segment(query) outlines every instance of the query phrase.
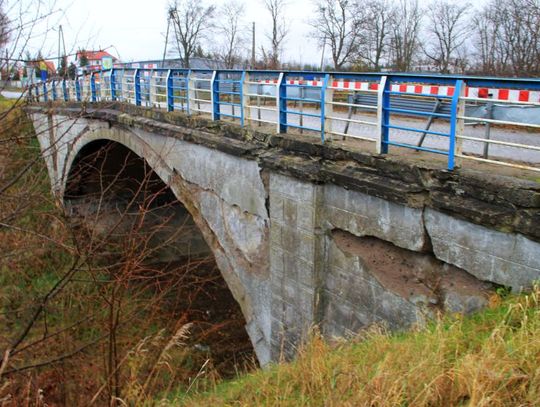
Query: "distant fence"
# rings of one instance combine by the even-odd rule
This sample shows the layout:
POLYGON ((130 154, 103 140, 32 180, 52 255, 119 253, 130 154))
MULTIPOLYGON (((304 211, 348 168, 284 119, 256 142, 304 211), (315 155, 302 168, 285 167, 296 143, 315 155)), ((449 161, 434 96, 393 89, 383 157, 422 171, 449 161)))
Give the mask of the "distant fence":
POLYGON ((490 78, 459 76, 370 73, 345 73, 167 69, 125 69, 97 71, 73 80, 52 80, 34 85, 29 90, 29 98, 36 101, 71 100, 92 102, 117 101, 193 114, 207 115, 214 120, 232 120, 240 124, 274 126, 277 132, 317 133, 323 142, 333 137, 358 139, 373 143, 375 152, 384 154, 394 147, 446 156, 448 170, 452 170, 460 159, 485 162, 540 172, 540 79, 490 78), (493 126, 497 129, 497 135, 492 132, 493 126), (482 125, 483 130, 474 127, 482 125))
POLYGON ((7 88, 5 87, 12 88, 17 88, 21 89, 25 87, 27 83, 27 81, 15 80, 4 80, 0 81, 0 88, 7 88))

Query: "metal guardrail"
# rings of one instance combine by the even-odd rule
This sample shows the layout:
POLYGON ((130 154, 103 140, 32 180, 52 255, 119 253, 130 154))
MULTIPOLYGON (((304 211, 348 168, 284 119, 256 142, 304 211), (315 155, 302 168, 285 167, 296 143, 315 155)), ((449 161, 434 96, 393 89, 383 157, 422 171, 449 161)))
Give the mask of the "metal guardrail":
POLYGON ((374 143, 375 152, 383 154, 396 147, 446 156, 448 170, 452 170, 460 159, 481 161, 540 172, 540 132, 529 134, 517 133, 517 141, 490 137, 490 129, 494 126, 506 129, 525 128, 530 132, 540 130, 540 125, 518 117, 512 120, 493 118, 493 105, 540 107, 540 79, 490 78, 459 76, 368 73, 289 72, 267 71, 114 68, 110 70, 96 71, 73 80, 53 80, 36 84, 30 88, 29 97, 37 101, 59 100, 96 102, 110 100, 194 114, 208 115, 214 120, 232 120, 242 125, 274 125, 278 134, 293 131, 319 134, 322 143, 334 137, 353 138, 374 143), (487 131, 482 135, 466 133, 465 123, 484 124, 487 131), (483 148, 480 154, 463 153, 463 142, 473 145, 480 143, 483 148), (488 146, 506 149, 502 157, 489 153, 488 146), (485 109, 488 116, 480 118, 473 111, 479 108, 485 109))

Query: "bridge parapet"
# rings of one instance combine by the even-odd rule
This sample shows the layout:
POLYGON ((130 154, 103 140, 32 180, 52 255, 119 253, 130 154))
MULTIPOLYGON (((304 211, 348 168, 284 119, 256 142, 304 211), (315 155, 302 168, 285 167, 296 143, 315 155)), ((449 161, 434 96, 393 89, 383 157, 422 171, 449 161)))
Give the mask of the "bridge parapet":
POLYGON ((473 161, 540 172, 540 79, 492 78, 461 76, 379 73, 296 72, 223 70, 115 68, 91 73, 73 80, 52 80, 35 85, 29 93, 30 98, 39 101, 57 100, 86 102, 115 101, 209 117, 213 120, 233 121, 242 126, 270 127, 278 133, 302 133, 319 135, 322 143, 338 138, 357 140, 378 154, 387 154, 390 148, 404 154, 411 151, 444 156, 447 169, 473 161))

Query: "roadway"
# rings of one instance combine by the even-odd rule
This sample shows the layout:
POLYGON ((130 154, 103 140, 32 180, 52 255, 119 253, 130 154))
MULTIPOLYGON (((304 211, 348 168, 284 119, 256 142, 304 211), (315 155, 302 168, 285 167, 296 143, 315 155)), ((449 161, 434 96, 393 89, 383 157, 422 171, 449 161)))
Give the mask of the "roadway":
MULTIPOLYGON (((524 129, 492 126, 490 133, 490 140, 503 141, 528 145, 540 148, 540 131, 530 132, 524 129)), ((540 163, 540 151, 501 145, 491 144, 489 148, 489 158, 498 158, 535 164, 540 163)), ((370 122, 374 125, 355 123, 350 123, 348 133, 352 137, 356 136, 375 139, 377 129, 375 125, 376 120, 375 114, 359 112, 352 115, 352 120, 370 122)), ((401 143, 416 144, 421 135, 413 132, 395 129, 390 129, 390 141, 401 143)), ((444 150, 448 150, 448 138, 435 135, 427 135, 423 144, 424 147, 444 150)), ((425 121, 402 117, 392 117, 391 124, 403 127, 424 128, 425 121)), ((482 155, 485 143, 479 141, 463 140, 463 152, 467 154, 482 155)), ((485 139, 485 126, 480 124, 475 126, 469 125, 465 127, 464 136, 485 139)), ((435 121, 429 130, 444 133, 449 133, 449 124, 442 121, 435 121)), ((306 116, 303 120, 303 126, 320 129, 320 119, 306 116)), ((260 119, 267 121, 277 122, 277 113, 262 109, 260 119)), ((333 132, 344 133, 346 122, 332 119, 331 128, 333 132)), ((299 125, 299 115, 288 114, 288 120, 293 124, 299 125)), ((332 116, 343 119, 347 118, 347 112, 334 111, 332 116)), ((220 110, 224 113, 231 114, 231 106, 222 105, 220 110)), ((210 103, 201 103, 201 109, 208 113, 210 112, 210 103)), ((304 108, 304 112, 312 114, 319 114, 319 110, 304 108)), ((253 108, 250 116, 257 119, 257 112, 253 108)), ((334 140, 341 140, 343 136, 333 135, 334 140)), ((298 108, 289 107, 289 110, 298 110, 298 108)), ((316 135, 317 133, 306 131, 306 135, 310 133, 316 135)), ((268 122, 263 125, 268 126, 268 122)))

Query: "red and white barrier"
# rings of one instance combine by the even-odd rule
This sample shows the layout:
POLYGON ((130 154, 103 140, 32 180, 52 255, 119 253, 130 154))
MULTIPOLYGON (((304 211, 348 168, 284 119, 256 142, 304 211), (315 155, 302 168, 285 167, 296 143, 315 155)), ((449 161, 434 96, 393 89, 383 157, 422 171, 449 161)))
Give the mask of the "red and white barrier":
MULTIPOLYGON (((466 97, 486 99, 492 99, 504 101, 540 103, 540 91, 536 91, 505 89, 466 87, 465 92, 466 97)), ((401 84, 395 84, 391 86, 391 91, 396 92, 415 94, 435 95, 451 97, 454 93, 454 86, 448 86, 413 85, 401 84)), ((334 81, 330 84, 330 88, 336 90, 342 90, 377 91, 379 86, 377 83, 354 81, 334 81)), ((319 87, 323 86, 323 81, 319 80, 288 80, 286 84, 293 85, 302 85, 315 87, 319 87)), ((262 84, 277 84, 277 80, 263 80, 259 82, 262 84)))

